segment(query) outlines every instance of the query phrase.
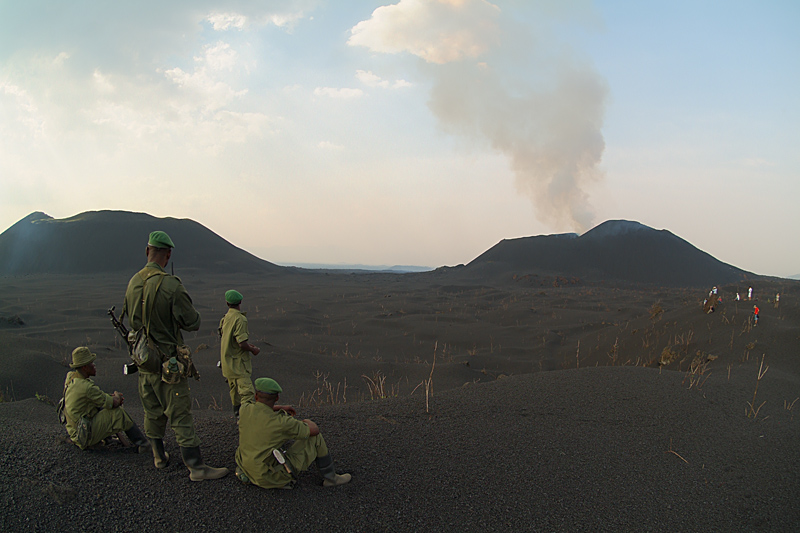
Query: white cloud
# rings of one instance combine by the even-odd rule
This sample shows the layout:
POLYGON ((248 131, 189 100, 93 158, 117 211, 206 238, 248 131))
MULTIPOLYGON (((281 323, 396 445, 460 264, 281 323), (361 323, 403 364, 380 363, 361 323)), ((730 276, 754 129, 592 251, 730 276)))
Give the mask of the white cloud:
POLYGON ((371 71, 357 70, 356 73, 356 78, 360 81, 366 85, 370 87, 382 87, 384 88, 389 86, 389 82, 372 73, 371 71))
POLYGON ((322 141, 318 143, 318 147, 324 150, 339 151, 343 150, 344 146, 327 141, 322 141))
POLYGON ((391 88, 396 89, 408 87, 413 85, 405 80, 396 80, 392 83, 376 75, 372 71, 356 70, 356 78, 368 87, 391 88))
POLYGON ((220 41, 213 45, 204 45, 204 56, 194 58, 196 62, 205 63, 210 68, 214 70, 225 70, 232 71, 237 65, 238 53, 232 49, 229 44, 220 41))
POLYGON ((93 78, 96 89, 101 93, 110 93, 114 91, 114 86, 108 77, 101 73, 99 69, 96 69, 93 74, 93 78))
POLYGON ((746 166, 751 167, 761 168, 766 167, 774 167, 775 163, 765 159, 761 158, 746 158, 741 160, 741 163, 746 166))
POLYGON ((468 58, 473 59, 478 58, 500 41, 500 34, 497 22, 500 11, 498 7, 484 0, 401 0, 396 4, 377 8, 370 19, 360 22, 352 28, 348 44, 355 46, 364 46, 375 52, 388 53, 408 52, 421 58, 430 63, 443 64, 468 58))
POLYGON ((211 23, 214 30, 219 31, 224 31, 234 28, 232 29, 242 30, 247 22, 247 18, 246 16, 234 13, 213 13, 208 15, 207 20, 211 23))
POLYGON ((53 60, 53 64, 56 65, 62 65, 66 60, 70 58, 70 55, 65 52, 60 52, 53 60))
POLYGON ((317 96, 325 96, 333 98, 345 99, 358 98, 363 95, 363 91, 359 89, 347 88, 316 87, 313 93, 317 96))

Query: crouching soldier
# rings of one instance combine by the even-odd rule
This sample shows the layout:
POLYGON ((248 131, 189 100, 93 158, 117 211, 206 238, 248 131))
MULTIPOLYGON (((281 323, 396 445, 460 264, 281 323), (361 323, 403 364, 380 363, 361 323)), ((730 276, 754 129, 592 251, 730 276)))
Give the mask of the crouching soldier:
POLYGON ((131 443, 139 447, 138 452, 146 452, 150 450, 150 443, 123 408, 123 395, 115 391, 112 396, 104 392, 90 378, 96 375, 95 360, 97 356, 86 347, 78 347, 72 353, 72 370, 66 375, 64 395, 64 412, 67 430, 72 442, 82 449, 94 446, 108 437, 124 431, 131 443))
POLYGON ((291 489, 299 472, 307 470, 314 461, 324 480, 323 485, 327 487, 345 484, 351 480, 351 474, 336 474, 327 446, 315 423, 308 419, 300 421, 292 417, 297 414, 292 407, 276 404, 283 389, 271 378, 260 378, 255 381, 255 402, 243 403, 240 410, 239 431, 239 446, 236 452, 236 475, 242 482, 255 484, 263 488, 276 488, 291 489), (286 445, 293 438, 295 443, 286 445))

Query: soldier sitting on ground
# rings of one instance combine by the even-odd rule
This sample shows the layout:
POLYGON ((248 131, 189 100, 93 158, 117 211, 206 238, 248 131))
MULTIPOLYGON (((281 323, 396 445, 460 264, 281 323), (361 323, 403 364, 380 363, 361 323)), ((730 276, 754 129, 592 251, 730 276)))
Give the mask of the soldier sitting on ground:
POLYGON ((283 389, 272 378, 260 378, 255 381, 255 401, 242 404, 240 411, 239 432, 239 446, 236 452, 236 475, 242 482, 255 484, 263 488, 291 489, 298 473, 307 470, 314 461, 324 480, 323 485, 327 487, 345 484, 351 480, 351 474, 336 474, 327 446, 315 423, 307 419, 301 421, 294 418, 295 410, 291 407, 276 404, 283 389), (295 443, 288 444, 293 438, 295 443))
POLYGON ((111 395, 104 392, 90 378, 96 375, 95 360, 97 356, 86 347, 78 347, 72 353, 72 370, 66 375, 64 395, 64 413, 66 420, 66 428, 72 442, 82 449, 92 447, 108 437, 124 431, 131 443, 139 447, 140 452, 149 451, 149 442, 122 406, 124 400, 122 394, 116 391, 111 395))

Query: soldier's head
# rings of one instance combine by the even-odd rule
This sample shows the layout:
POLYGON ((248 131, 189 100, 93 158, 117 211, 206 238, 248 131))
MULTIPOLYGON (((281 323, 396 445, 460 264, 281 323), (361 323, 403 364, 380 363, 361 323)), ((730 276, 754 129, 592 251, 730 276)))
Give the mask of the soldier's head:
POLYGON ((232 289, 225 292, 225 299, 228 307, 233 308, 233 307, 238 308, 243 298, 242 294, 237 291, 232 289))
POLYGON ((174 243, 166 233, 162 231, 154 231, 149 234, 148 243, 146 249, 146 253, 148 262, 156 262, 163 268, 167 265, 171 256, 171 251, 174 247, 174 243))
POLYGON ((276 381, 270 378, 263 377, 255 380, 255 393, 256 401, 269 405, 273 405, 279 399, 279 395, 282 391, 282 389, 276 381))
POLYGON ((69 367, 80 371, 83 375, 88 377, 96 375, 96 368, 94 362, 97 355, 91 352, 88 347, 78 347, 72 351, 72 362, 69 367))

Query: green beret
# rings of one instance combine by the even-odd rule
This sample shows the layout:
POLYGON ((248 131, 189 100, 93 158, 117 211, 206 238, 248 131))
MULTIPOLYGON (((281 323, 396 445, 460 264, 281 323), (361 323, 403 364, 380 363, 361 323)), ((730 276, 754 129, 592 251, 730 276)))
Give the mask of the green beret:
POLYGON ((88 347, 79 347, 74 349, 72 353, 72 363, 70 366, 71 368, 76 369, 91 363, 95 361, 97 355, 90 351, 88 347))
POLYGON ((268 394, 277 394, 282 392, 280 385, 274 380, 270 378, 263 377, 255 380, 255 387, 257 391, 268 394))
POLYGON ((174 244, 170 238, 165 232, 161 231, 154 231, 150 233, 148 243, 149 246, 160 248, 174 248, 174 244))
POLYGON ((232 305, 239 304, 243 299, 242 294, 235 290, 228 290, 225 294, 225 299, 227 303, 232 305))

